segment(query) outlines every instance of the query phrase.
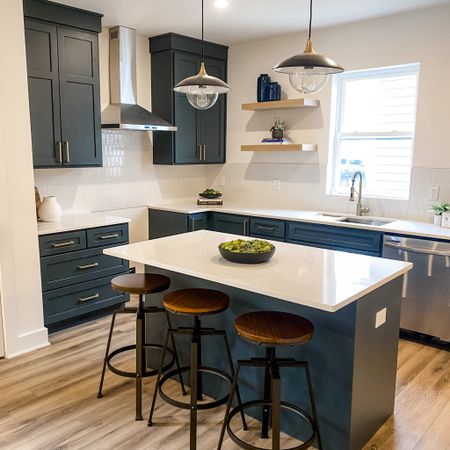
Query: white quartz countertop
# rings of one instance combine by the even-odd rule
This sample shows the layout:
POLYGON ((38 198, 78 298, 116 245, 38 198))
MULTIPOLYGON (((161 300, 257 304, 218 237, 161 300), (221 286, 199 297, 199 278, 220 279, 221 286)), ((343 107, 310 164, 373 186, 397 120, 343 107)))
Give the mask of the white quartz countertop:
POLYGON ((131 219, 118 216, 110 215, 103 213, 83 213, 79 214, 63 215, 59 222, 46 222, 38 221, 38 235, 43 235, 83 229, 107 226, 131 222, 131 219))
POLYGON ((150 208, 187 214, 193 214, 203 212, 213 211, 226 213, 286 220, 298 221, 322 224, 326 224, 350 228, 356 228, 372 230, 376 230, 388 233, 403 234, 413 236, 450 240, 450 229, 444 228, 423 222, 405 220, 389 219, 391 222, 385 225, 380 226, 361 224, 340 222, 339 219, 343 217, 354 217, 345 213, 332 213, 334 216, 324 216, 318 211, 275 209, 267 209, 248 207, 232 204, 226 204, 222 206, 198 206, 193 202, 186 201, 177 203, 159 204, 149 205, 150 208))
POLYGON ((270 262, 253 265, 231 263, 220 256, 218 245, 222 242, 242 237, 213 231, 201 230, 107 249, 103 252, 108 255, 211 281, 306 306, 330 312, 334 312, 355 301, 372 291, 412 269, 412 264, 399 261, 309 247, 286 243, 273 242, 277 249, 270 262))

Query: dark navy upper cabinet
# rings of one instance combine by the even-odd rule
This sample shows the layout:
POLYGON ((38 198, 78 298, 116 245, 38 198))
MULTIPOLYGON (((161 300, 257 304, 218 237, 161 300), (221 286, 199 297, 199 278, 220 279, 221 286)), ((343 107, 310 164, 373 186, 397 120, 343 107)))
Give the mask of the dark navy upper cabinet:
MULTIPOLYGON (((218 100, 214 106, 207 110, 197 110, 190 105, 185 95, 173 92, 173 87, 180 81, 197 73, 201 62, 201 41, 172 33, 150 38, 150 47, 152 62, 152 112, 177 126, 178 130, 174 132, 155 132, 153 139, 153 164, 195 164, 224 163, 226 148, 226 95, 220 95, 218 100)), ((208 74, 227 80, 227 47, 220 45, 206 42, 204 59, 208 74)))
POLYGON ((101 26, 101 15, 38 0, 25 0, 24 3, 28 82, 34 166, 39 168, 62 167, 85 167, 102 165, 99 79, 98 40, 98 31, 101 26))

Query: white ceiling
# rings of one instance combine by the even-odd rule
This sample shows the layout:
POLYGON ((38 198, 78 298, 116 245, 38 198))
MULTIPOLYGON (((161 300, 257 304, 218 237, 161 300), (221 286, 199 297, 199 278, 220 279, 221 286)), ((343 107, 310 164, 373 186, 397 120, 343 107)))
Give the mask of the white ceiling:
MULTIPOLYGON (((205 0, 205 39, 229 45, 307 29, 309 0, 228 0, 229 6, 222 10, 213 5, 215 0, 205 0)), ((141 34, 152 36, 171 31, 200 38, 200 16, 201 0, 56 0, 61 3, 97 12, 104 14, 103 26, 123 25, 134 28, 141 34)), ((313 27, 320 27, 350 22, 412 10, 450 2, 450 0, 314 0, 314 8, 313 27)))

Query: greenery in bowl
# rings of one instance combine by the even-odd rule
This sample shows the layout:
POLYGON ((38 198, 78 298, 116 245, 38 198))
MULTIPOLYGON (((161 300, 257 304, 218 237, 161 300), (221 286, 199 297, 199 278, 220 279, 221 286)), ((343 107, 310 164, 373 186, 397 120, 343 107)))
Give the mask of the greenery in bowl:
POLYGON ((442 202, 432 205, 430 211, 434 213, 436 215, 442 215, 442 213, 449 211, 450 211, 450 204, 447 202, 442 202))
POLYGON ((214 189, 210 188, 206 189, 201 193, 198 195, 204 198, 217 198, 222 196, 222 193, 214 189))
POLYGON ((238 239, 232 241, 221 243, 219 247, 224 250, 236 253, 249 253, 253 254, 264 253, 270 253, 275 248, 272 244, 267 241, 258 239, 252 240, 246 240, 238 239))

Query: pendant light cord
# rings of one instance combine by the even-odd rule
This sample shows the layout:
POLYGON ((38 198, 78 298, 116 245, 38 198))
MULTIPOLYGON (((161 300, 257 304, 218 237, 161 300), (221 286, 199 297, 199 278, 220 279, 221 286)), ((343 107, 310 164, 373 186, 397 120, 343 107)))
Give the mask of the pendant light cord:
POLYGON ((204 62, 204 0, 202 0, 202 62, 204 62))
MULTIPOLYGON (((313 0, 310 0, 310 10, 309 25, 309 29, 308 38, 311 39, 312 20, 312 10, 313 0)), ((203 3, 203 0, 202 1, 203 3)))

